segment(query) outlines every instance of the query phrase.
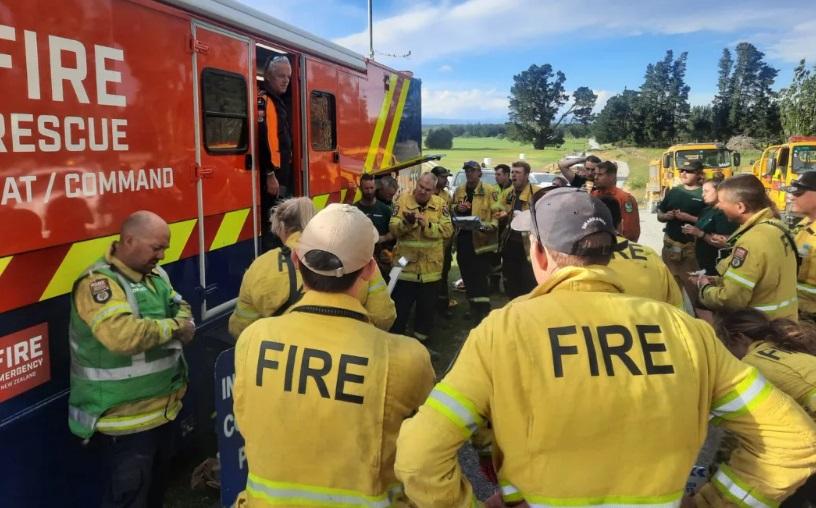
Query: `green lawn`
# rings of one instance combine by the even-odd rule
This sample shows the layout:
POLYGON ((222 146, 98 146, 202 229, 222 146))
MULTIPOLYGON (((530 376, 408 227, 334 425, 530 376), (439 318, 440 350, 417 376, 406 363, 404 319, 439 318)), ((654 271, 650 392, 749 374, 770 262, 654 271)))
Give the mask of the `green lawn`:
POLYGON ((440 154, 445 155, 440 163, 455 173, 461 169, 464 162, 474 160, 481 163, 484 158, 492 158, 491 167, 501 163, 510 164, 519 159, 520 154, 525 154, 525 158, 531 165, 534 171, 546 171, 547 167, 567 154, 588 150, 586 138, 567 138, 560 148, 549 147, 543 150, 535 150, 531 145, 498 138, 454 137, 454 147, 449 150, 435 150, 426 148, 423 150, 424 154, 440 154))
MULTIPOLYGON (((557 171, 553 164, 566 155, 588 151, 587 138, 567 138, 561 148, 549 147, 543 150, 535 150, 531 145, 498 138, 457 137, 451 150, 440 150, 424 149, 425 154, 444 154, 440 164, 448 168, 454 173, 458 172, 465 161, 472 160, 482 162, 484 158, 492 158, 491 166, 501 163, 510 164, 518 159, 521 153, 525 154, 525 158, 531 165, 534 171, 557 171)), ((665 148, 612 147, 607 149, 592 152, 605 159, 626 161, 629 165, 630 175, 626 185, 639 199, 643 198, 645 185, 648 181, 648 170, 650 162, 660 158, 665 148)), ((750 161, 760 158, 761 151, 752 150, 741 152, 742 162, 738 172, 750 172, 751 168, 750 161)))

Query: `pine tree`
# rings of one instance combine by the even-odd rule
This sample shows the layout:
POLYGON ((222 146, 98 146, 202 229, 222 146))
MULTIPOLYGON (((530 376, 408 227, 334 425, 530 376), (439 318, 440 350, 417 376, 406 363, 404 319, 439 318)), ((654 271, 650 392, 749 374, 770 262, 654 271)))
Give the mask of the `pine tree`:
MULTIPOLYGON (((816 135, 816 72, 812 73, 806 66, 804 58, 795 69, 791 85, 782 90, 780 103, 781 119, 785 136, 800 135, 816 135)), ((816 71, 815 65, 812 71, 816 71)))
POLYGON ((610 143, 617 142, 636 143, 643 137, 641 129, 642 125, 637 110, 638 92, 631 90, 625 90, 620 94, 610 97, 602 111, 597 116, 592 128, 593 134, 600 143, 610 143))
POLYGON ((640 139, 635 140, 641 143, 653 146, 663 146, 672 143, 682 134, 688 119, 690 108, 688 101, 689 88, 684 81, 687 57, 687 53, 683 53, 675 60, 673 51, 668 50, 664 58, 656 63, 647 66, 637 103, 637 112, 643 123, 640 139))
POLYGON ((731 74, 733 66, 733 61, 729 48, 724 48, 719 64, 718 92, 713 101, 712 107, 713 121, 713 133, 716 139, 723 140, 727 140, 731 135, 731 131, 729 126, 728 117, 731 100, 731 74))

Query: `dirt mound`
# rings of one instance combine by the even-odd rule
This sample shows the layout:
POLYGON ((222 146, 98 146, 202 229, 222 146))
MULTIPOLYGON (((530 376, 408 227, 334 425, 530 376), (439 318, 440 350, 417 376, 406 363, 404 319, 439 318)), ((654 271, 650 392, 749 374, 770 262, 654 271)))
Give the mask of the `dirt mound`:
POLYGON ((726 146, 729 150, 751 150, 758 149, 762 148, 757 140, 751 137, 743 135, 733 136, 727 143, 726 146))

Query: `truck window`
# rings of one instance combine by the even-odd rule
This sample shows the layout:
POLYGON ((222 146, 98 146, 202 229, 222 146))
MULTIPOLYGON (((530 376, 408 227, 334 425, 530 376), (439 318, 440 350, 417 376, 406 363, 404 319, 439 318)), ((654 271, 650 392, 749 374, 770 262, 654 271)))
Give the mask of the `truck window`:
POLYGON ((788 147, 784 147, 780 149, 778 160, 778 166, 783 176, 787 174, 788 164, 789 155, 790 151, 788 147))
POLYGON ((204 133, 205 149, 211 154, 230 154, 246 152, 248 148, 248 107, 247 84, 243 76, 218 69, 206 68, 202 72, 203 129, 204 133))
POLYGON ((793 154, 792 167, 794 172, 799 173, 799 172, 812 171, 816 170, 816 146, 797 146, 793 148, 793 154))
POLYGON ((310 109, 311 143, 313 150, 318 151, 329 151, 336 149, 336 121, 335 98, 332 94, 320 91, 313 91, 311 94, 310 109))

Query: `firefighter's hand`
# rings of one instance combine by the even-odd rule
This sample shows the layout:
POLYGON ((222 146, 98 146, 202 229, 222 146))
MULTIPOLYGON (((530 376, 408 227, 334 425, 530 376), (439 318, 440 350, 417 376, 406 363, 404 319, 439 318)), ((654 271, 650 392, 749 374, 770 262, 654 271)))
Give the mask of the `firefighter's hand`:
POLYGON ((691 275, 690 279, 699 289, 706 285, 713 284, 716 280, 712 277, 704 275, 691 275))
POLYGON ((508 216, 508 212, 506 211, 498 211, 493 214, 494 219, 499 220, 503 220, 508 216))
POLYGON ((675 219, 680 220, 686 222, 696 222, 696 217, 693 216, 685 212, 679 210, 675 210, 674 215, 675 219))
POLYGON ((457 206, 457 213, 464 214, 469 213, 472 208, 472 204, 466 201, 461 201, 457 206))
POLYGON ((684 495, 681 502, 680 508, 696 508, 697 505, 695 500, 693 496, 688 495, 684 495))
POLYGON ((175 338, 179 340, 184 344, 192 342, 195 332, 196 327, 193 320, 182 320, 180 323, 180 327, 175 333, 175 338))
POLYGON ((706 239, 707 243, 715 247, 722 248, 726 247, 728 238, 726 235, 718 234, 709 234, 706 239))
POLYGON ((427 221, 426 217, 422 214, 420 214, 416 216, 416 221, 421 227, 425 227, 427 225, 427 221))
POLYGON ((686 222, 681 228, 682 232, 688 235, 692 236, 696 238, 702 238, 704 235, 703 231, 697 227, 686 222))
POLYGON ((268 194, 273 197, 278 196, 279 190, 280 190, 280 186, 276 176, 273 172, 269 172, 266 177, 266 189, 268 194))
POLYGON ((676 217, 677 210, 671 210, 664 213, 658 213, 658 220, 663 222, 667 222, 675 219, 676 217))
POLYGON ((405 212, 404 215, 404 219, 408 224, 412 225, 416 222, 417 218, 416 214, 413 212, 405 212))

